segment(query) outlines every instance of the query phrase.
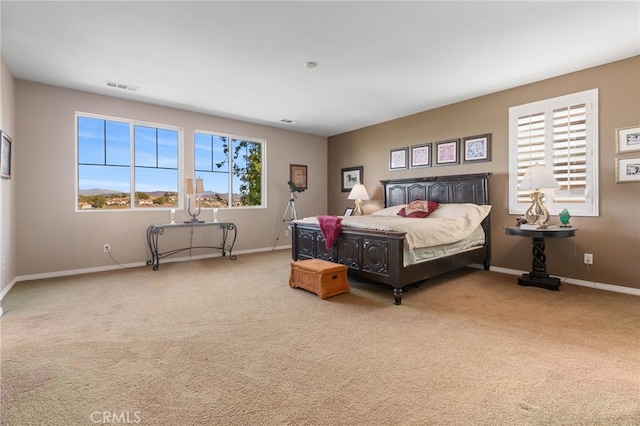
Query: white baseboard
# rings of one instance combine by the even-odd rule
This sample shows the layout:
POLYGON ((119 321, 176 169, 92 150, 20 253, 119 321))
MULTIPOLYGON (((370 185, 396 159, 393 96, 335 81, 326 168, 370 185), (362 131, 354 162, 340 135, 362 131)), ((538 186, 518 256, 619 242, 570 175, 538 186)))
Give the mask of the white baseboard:
MULTIPOLYGON (((87 268, 50 272, 45 273, 24 275, 16 277, 0 294, 0 301, 8 293, 15 283, 22 281, 27 281, 77 275, 91 273, 101 272, 126 268, 134 268, 147 266, 147 262, 135 262, 118 265, 117 264, 91 268, 87 268)), ((192 256, 174 257, 163 259, 162 264, 177 262, 182 262, 210 258, 223 257, 218 252, 212 254, 208 254, 192 256)), ((240 251, 233 251, 233 255, 237 255, 255 253, 286 249, 291 250, 291 245, 287 246, 279 246, 276 248, 264 248, 240 251)))
POLYGON ((2 291, 0 294, 0 301, 2 300, 18 280, 16 279, 18 278, 14 278, 2 291))
MULTIPOLYGON (((640 289, 622 286, 608 284, 596 282, 557 276, 563 284, 571 284, 603 290, 640 296, 640 289)), ((490 270, 496 272, 512 275, 519 276, 525 273, 529 273, 529 271, 523 271, 500 267, 490 266, 490 270)))
MULTIPOLYGON (((135 262, 121 265, 112 265, 90 268, 50 272, 46 273, 25 275, 14 278, 3 290, 0 294, 0 302, 17 282, 60 277, 122 269, 123 268, 135 268, 143 266, 147 266, 146 262, 135 262)), ((566 283, 610 291, 640 296, 640 289, 595 282, 568 278, 559 277, 562 283, 566 283)), ((177 257, 164 259, 162 263, 167 263, 180 262, 210 258, 222 257, 220 253, 193 256, 177 257)), ((234 255, 246 254, 280 250, 291 250, 291 245, 281 246, 239 251, 233 251, 234 255)), ((528 272, 513 269, 491 266, 490 270, 495 272, 518 276, 528 272)), ((477 264, 469 266, 483 270, 483 265, 477 264)), ((0 306, 0 317, 2 314, 2 309, 0 306)))

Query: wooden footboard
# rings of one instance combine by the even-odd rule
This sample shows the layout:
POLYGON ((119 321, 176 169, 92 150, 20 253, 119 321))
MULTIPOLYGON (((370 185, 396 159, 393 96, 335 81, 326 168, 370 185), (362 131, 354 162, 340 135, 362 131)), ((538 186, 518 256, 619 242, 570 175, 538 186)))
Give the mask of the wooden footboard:
POLYGON ((292 256, 294 260, 317 258, 348 266, 348 275, 392 286, 395 304, 401 304, 404 287, 471 264, 483 264, 486 270, 489 266, 489 248, 485 245, 456 254, 418 263, 413 265, 404 266, 404 233, 389 233, 343 229, 337 242, 328 250, 325 245, 325 240, 319 227, 311 224, 292 223, 293 239, 292 256))
POLYGON ((399 283, 401 279, 401 268, 403 261, 403 253, 404 233, 365 232, 343 229, 338 240, 330 249, 326 249, 325 240, 319 227, 313 225, 293 223, 293 245, 292 252, 294 260, 316 258, 346 265, 351 273, 358 272, 358 276, 387 284, 399 283))
MULTIPOLYGON (((347 229, 343 229, 337 242, 329 250, 325 246, 325 241, 319 226, 311 224, 292 223, 292 259, 297 260, 316 258, 346 265, 350 275, 393 286, 395 304, 401 304, 403 287, 472 264, 482 264, 488 271, 490 259, 490 218, 488 217, 481 223, 485 233, 485 241, 483 245, 463 252, 407 266, 404 266, 403 252, 405 233, 347 229)), ((395 205, 406 204, 416 199, 431 200, 440 203, 472 203, 482 205, 489 204, 488 180, 492 173, 475 174, 435 177, 424 177, 381 181, 384 188, 385 208, 395 205)))

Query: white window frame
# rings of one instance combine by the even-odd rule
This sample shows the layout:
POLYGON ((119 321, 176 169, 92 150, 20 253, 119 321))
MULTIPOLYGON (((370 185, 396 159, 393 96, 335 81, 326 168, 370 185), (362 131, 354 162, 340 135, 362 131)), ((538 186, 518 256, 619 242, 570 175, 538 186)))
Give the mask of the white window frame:
MULTIPOLYGON (((231 147, 233 140, 238 140, 251 142, 261 144, 262 151, 261 164, 261 204, 253 206, 245 205, 235 207, 231 201, 228 206, 220 208, 231 209, 258 209, 267 207, 267 188, 266 184, 267 166, 267 141, 264 139, 242 136, 227 133, 196 129, 193 135, 193 161, 194 165, 193 176, 197 176, 199 172, 195 170, 196 160, 195 155, 196 146, 195 139, 195 135, 198 134, 228 138, 229 142, 229 150, 227 156, 228 187, 232 192, 233 188, 233 172, 232 168, 233 164, 232 157, 233 155, 231 147)), ((206 185, 204 190, 207 190, 206 185)), ((202 208, 207 210, 207 207, 202 208)))
POLYGON ((181 127, 158 123, 148 122, 124 118, 84 112, 76 111, 74 119, 75 145, 75 212, 112 212, 135 211, 167 211, 176 209, 181 210, 185 208, 184 197, 184 138, 184 129, 181 127), (85 117, 130 124, 130 163, 129 168, 131 189, 130 190, 130 205, 125 209, 90 209, 84 210, 78 208, 79 200, 79 189, 78 124, 78 117, 85 117), (178 132, 178 150, 177 154, 178 180, 178 205, 174 207, 141 207, 135 205, 135 147, 134 138, 135 126, 140 126, 170 130, 178 132))
POLYGON ((585 199, 580 201, 569 201, 565 198, 554 199, 554 191, 545 191, 545 204, 551 215, 557 215, 566 207, 572 216, 599 216, 599 200, 598 189, 599 185, 598 154, 598 88, 585 91, 509 108, 509 214, 524 214, 531 202, 518 202, 518 184, 521 177, 518 173, 518 118, 536 114, 545 114, 544 135, 544 165, 553 171, 553 141, 553 111, 557 109, 571 107, 584 104, 586 108, 585 116, 586 120, 585 136, 586 146, 586 182, 585 199))

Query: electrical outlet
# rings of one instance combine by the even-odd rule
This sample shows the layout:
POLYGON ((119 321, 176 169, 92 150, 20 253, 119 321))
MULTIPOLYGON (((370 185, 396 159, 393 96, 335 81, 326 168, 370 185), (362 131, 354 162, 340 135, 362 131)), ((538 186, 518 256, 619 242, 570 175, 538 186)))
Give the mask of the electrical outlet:
POLYGON ((589 265, 593 264, 593 254, 588 253, 584 253, 584 263, 589 265))
POLYGON ((285 236, 288 237, 289 237, 289 229, 286 229, 285 232, 285 236))
POLYGON ((103 252, 106 253, 110 253, 110 244, 104 244, 103 248, 103 252))

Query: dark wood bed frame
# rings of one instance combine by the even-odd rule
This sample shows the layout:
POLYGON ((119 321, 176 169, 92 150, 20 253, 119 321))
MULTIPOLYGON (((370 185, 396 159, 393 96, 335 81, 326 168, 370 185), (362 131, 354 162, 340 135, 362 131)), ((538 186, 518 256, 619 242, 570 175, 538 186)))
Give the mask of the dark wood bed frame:
MULTIPOLYGON (((349 275, 393 286, 395 304, 402 304, 403 287, 472 264, 483 264, 486 271, 490 267, 490 220, 489 215, 482 223, 485 233, 485 243, 481 246, 460 253, 434 259, 407 266, 403 265, 403 250, 405 233, 359 230, 343 228, 340 237, 331 249, 327 250, 323 236, 318 226, 311 224, 292 223, 292 259, 297 260, 316 258, 347 265, 349 275)), ((408 203, 417 199, 430 200, 440 203, 473 203, 482 205, 489 204, 488 180, 492 173, 386 180, 380 181, 384 188, 384 206, 388 207, 408 203)))

